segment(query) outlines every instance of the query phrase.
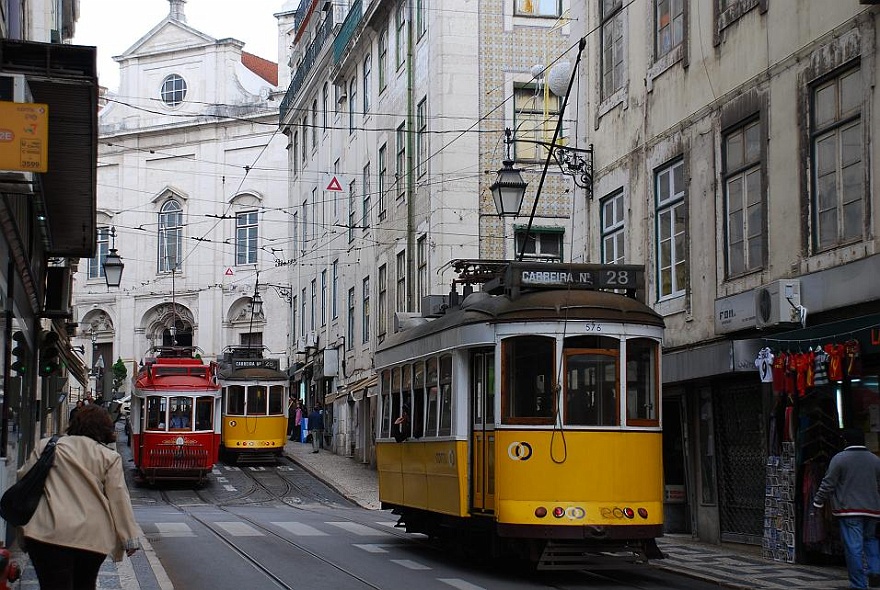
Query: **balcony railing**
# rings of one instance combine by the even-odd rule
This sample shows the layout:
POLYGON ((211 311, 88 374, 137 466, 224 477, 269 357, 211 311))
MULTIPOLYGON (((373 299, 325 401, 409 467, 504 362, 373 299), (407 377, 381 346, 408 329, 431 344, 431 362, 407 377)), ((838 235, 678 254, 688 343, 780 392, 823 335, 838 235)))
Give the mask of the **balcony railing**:
POLYGON ((302 60, 298 66, 280 106, 280 120, 283 124, 294 100, 300 91, 306 77, 311 71, 319 55, 331 33, 333 28, 333 10, 327 12, 327 16, 319 27, 315 38, 307 50, 302 60))
POLYGON ((333 51, 334 64, 338 64, 355 31, 362 18, 362 4, 361 0, 357 0, 352 5, 343 23, 339 32, 334 40, 333 51))

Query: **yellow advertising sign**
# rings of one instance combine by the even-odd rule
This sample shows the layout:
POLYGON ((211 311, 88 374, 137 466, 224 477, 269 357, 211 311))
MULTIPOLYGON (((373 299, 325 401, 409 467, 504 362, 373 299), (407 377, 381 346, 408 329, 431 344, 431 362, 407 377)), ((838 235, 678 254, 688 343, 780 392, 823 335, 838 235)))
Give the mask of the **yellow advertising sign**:
POLYGON ((36 172, 48 172, 48 105, 44 104, 8 102, 0 101, 0 170, 12 170, 36 172))

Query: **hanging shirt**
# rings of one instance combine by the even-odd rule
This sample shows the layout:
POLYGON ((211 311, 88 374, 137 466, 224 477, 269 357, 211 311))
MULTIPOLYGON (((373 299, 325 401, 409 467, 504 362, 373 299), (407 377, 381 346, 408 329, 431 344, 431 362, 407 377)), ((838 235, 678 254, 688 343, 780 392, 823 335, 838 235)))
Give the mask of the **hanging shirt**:
POLYGON ((761 382, 766 383, 773 383, 773 375, 772 368, 774 357, 769 347, 764 347, 759 352, 754 364, 758 369, 761 382))
POLYGON ((826 344, 824 349, 828 356, 828 365, 827 367, 829 380, 834 381, 841 381, 843 378, 843 362, 845 351, 844 345, 840 344, 826 344))
POLYGON ((860 377, 862 372, 861 368, 860 347, 859 340, 851 339, 844 343, 845 354, 844 352, 846 375, 850 377, 860 377))
POLYGON ((776 354, 772 363, 772 374, 773 390, 778 393, 785 393, 785 367, 786 363, 785 354, 781 352, 776 354))
POLYGON ((827 371, 828 354, 818 345, 814 351, 814 386, 825 385, 829 383, 827 371))

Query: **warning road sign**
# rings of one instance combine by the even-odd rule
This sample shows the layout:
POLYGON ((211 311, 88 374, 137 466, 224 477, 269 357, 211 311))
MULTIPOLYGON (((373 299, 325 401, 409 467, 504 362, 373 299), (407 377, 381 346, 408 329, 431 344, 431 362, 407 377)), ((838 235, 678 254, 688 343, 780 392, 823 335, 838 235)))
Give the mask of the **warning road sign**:
POLYGON ((324 190, 336 192, 342 192, 343 190, 342 186, 341 186, 340 182, 336 176, 333 176, 324 190))

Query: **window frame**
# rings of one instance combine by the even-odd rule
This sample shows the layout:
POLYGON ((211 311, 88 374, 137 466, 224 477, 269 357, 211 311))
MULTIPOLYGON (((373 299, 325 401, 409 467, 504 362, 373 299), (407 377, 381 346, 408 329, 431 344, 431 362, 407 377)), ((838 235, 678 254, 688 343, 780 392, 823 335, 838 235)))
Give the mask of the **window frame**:
POLYGON ((760 118, 752 117, 738 125, 727 130, 722 137, 722 187, 724 204, 725 273, 728 278, 740 276, 761 270, 765 265, 767 252, 766 214, 766 203, 763 184, 764 157, 762 148, 763 126, 760 118), (731 188, 733 183, 738 181, 744 186, 736 210, 732 206, 731 188), (755 128, 757 135, 757 148, 749 159, 748 132, 755 128), (756 178, 758 184, 757 191, 758 199, 756 203, 749 204, 749 181, 756 178), (734 243, 741 245, 739 255, 743 263, 734 269, 734 243), (734 242, 736 234, 733 230, 735 212, 740 212, 740 217, 738 230, 740 239, 734 242), (740 137, 738 160, 732 160, 733 140, 740 137), (757 242, 759 250, 757 261, 753 261, 751 255, 753 242, 757 242), (757 210, 758 234, 754 233, 752 226, 755 220, 751 215, 757 210))
POLYGON ((514 16, 520 17, 539 18, 559 18, 562 13, 562 0, 533 0, 532 5, 536 8, 531 12, 526 12, 523 10, 526 0, 514 0, 513 5, 513 10, 514 16), (541 12, 539 8, 551 3, 555 4, 555 8, 553 12, 541 12))
POLYGON ((235 241, 236 245, 236 258, 235 262, 237 266, 248 265, 252 265, 257 263, 258 250, 257 246, 259 238, 259 212, 255 210, 238 212, 235 217, 236 229, 235 241))
POLYGON ((601 255, 603 264, 624 264, 626 259, 626 214, 624 190, 620 188, 600 200, 600 241, 601 255), (609 257, 609 242, 613 245, 613 255, 609 257), (612 219, 609 220, 608 211, 609 206, 611 209, 612 219))
POLYGON ((370 342, 370 276, 368 275, 362 279, 362 342, 366 344, 370 342))
POLYGON ((105 279, 104 263, 109 252, 110 246, 111 231, 109 226, 103 226, 98 228, 96 238, 96 255, 88 260, 87 279, 105 279))
POLYGON ((661 301, 681 296, 686 293, 688 278, 688 261, 687 250, 688 246, 687 191, 687 183, 685 179, 684 158, 678 158, 656 169, 654 176, 655 218, 656 227, 655 242, 657 281, 657 300, 661 301), (669 196, 665 199, 661 197, 661 176, 668 174, 673 183, 670 187, 669 196), (669 213, 670 230, 668 239, 664 238, 662 232, 663 221, 662 217, 669 213), (670 287, 668 292, 663 289, 663 272, 669 267, 670 287), (682 184, 681 190, 675 190, 675 171, 680 167, 682 184), (667 241, 670 247, 669 264, 664 264, 663 247, 667 241), (681 232, 676 232, 677 216, 681 207, 681 232), (682 271, 681 286, 676 273, 680 264, 682 271), (682 254, 678 253, 679 245, 675 242, 680 235, 682 254))
POLYGON ((158 273, 178 272, 182 263, 183 224, 183 206, 175 199, 168 199, 163 203, 158 215, 158 273), (174 242, 175 258, 175 263, 172 267, 167 252, 172 241, 174 242), (169 221, 175 224, 168 225, 169 221), (168 236, 170 231, 172 235, 168 236))
POLYGON ((654 57, 656 61, 671 53, 678 47, 682 45, 686 42, 686 9, 684 0, 654 0, 654 57), (665 3, 670 16, 668 23, 662 23, 661 9, 665 3), (666 47, 661 47, 661 41, 664 31, 670 32, 670 44, 666 47), (678 19, 681 31, 681 37, 676 42, 676 36, 675 23, 678 19), (673 15, 672 11, 676 2, 680 11, 673 15))
POLYGON ((626 81, 626 53, 624 12, 622 0, 601 0, 600 8, 601 12, 600 37, 600 100, 606 100, 623 88, 626 81), (609 54, 614 55, 615 51, 620 55, 609 62, 609 54), (615 74, 619 64, 619 75, 615 74))
POLYGON ((169 108, 175 108, 180 106, 185 100, 188 90, 188 86, 185 79, 177 73, 173 73, 168 75, 164 78, 160 87, 160 99, 165 106, 169 108))

